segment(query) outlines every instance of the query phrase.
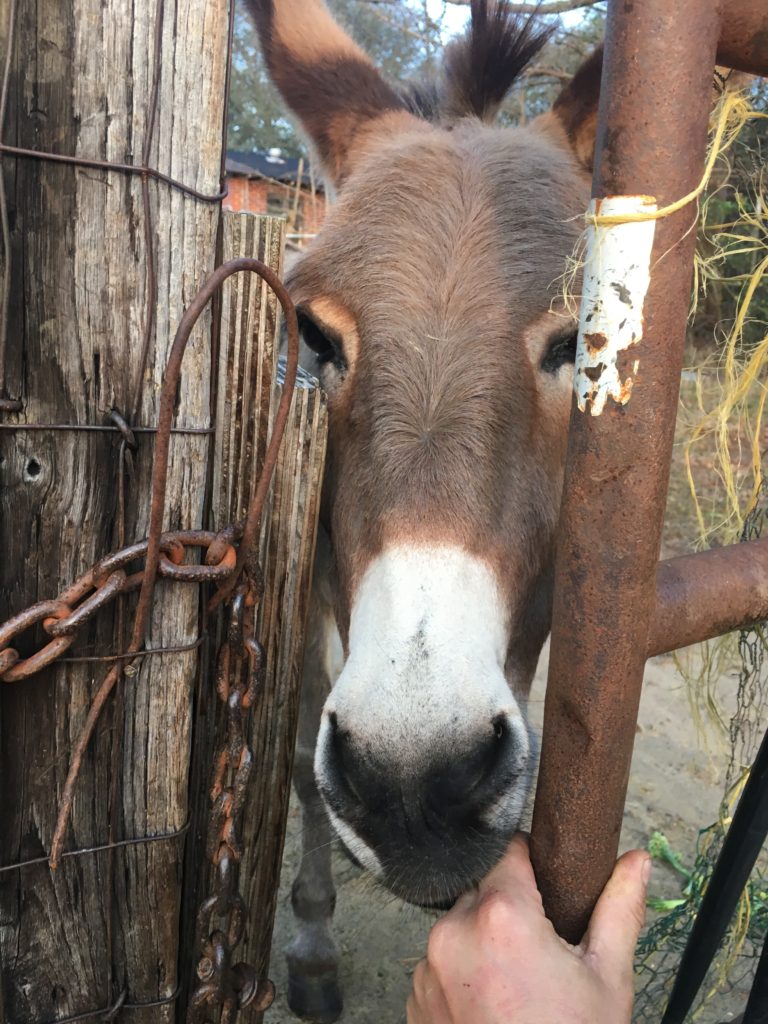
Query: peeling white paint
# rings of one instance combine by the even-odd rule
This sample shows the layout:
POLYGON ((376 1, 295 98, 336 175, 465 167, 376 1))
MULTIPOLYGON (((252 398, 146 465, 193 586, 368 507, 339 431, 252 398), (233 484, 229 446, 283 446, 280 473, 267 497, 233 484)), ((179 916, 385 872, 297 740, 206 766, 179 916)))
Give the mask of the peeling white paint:
MULTIPOLYGON (((655 229, 655 220, 604 225, 590 221, 587 236, 584 278, 575 367, 574 386, 579 409, 585 412, 588 404, 593 417, 602 414, 609 396, 619 404, 625 404, 630 398, 633 382, 639 367, 639 360, 630 361, 622 353, 640 341, 643 331, 643 306, 650 279, 650 262, 655 229)), ((648 196, 616 196, 590 201, 589 216, 623 216, 640 212, 656 212, 656 199, 648 196)))

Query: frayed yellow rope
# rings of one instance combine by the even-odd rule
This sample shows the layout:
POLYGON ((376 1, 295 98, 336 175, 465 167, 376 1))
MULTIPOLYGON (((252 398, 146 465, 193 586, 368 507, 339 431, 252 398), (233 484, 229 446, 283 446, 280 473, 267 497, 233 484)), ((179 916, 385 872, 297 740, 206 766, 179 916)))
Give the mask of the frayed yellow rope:
POLYGON ((732 145, 744 126, 749 120, 768 117, 768 115, 754 111, 742 93, 738 91, 725 91, 715 109, 716 126, 702 178, 697 186, 685 196, 668 205, 652 211, 639 211, 632 213, 603 215, 586 213, 585 218, 588 224, 603 226, 656 220, 670 216, 696 200, 706 189, 718 158, 732 145))

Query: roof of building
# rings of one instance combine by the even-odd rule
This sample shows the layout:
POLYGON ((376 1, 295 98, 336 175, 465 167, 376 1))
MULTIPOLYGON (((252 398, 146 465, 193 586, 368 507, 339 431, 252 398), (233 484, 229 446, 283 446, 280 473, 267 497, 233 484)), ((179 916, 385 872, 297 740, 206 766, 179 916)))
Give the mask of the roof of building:
MULTIPOLYGON (((226 171, 229 175, 266 178, 289 184, 296 184, 299 175, 300 159, 283 154, 279 149, 249 151, 227 150, 226 171)), ((301 173, 301 184, 308 187, 313 184, 308 161, 304 158, 301 173)), ((322 183, 316 180, 314 185, 318 190, 322 190, 322 183)))

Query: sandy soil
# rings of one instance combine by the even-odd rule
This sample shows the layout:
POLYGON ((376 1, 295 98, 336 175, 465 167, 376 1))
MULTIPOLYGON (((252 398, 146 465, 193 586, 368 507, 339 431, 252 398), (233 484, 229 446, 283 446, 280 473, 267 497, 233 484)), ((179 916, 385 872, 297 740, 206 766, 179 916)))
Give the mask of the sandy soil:
MULTIPOLYGON (((654 828, 663 831, 684 861, 691 862, 698 829, 715 819, 721 794, 720 774, 725 763, 725 751, 710 737, 710 751, 705 750, 693 725, 685 687, 670 657, 653 658, 647 666, 622 835, 622 850, 645 844, 654 828)), ((344 1024, 400 1024, 404 1019, 404 1004, 410 985, 410 976, 425 947, 426 938, 435 916, 406 905, 387 895, 338 852, 334 852, 334 868, 338 892, 334 932, 342 952, 342 979, 345 997, 344 1024)), ((287 977, 282 951, 291 933, 290 886, 299 861, 300 812, 296 802, 291 807, 273 950, 272 976, 279 990, 278 999, 266 1019, 272 1024, 291 1024, 295 1021, 284 1000, 287 977)), ((651 894, 668 897, 680 895, 675 873, 663 866, 656 866, 651 883, 651 894)), ((546 651, 532 691, 530 710, 534 724, 540 724, 546 673, 546 651)), ((743 995, 733 997, 734 1010, 743 1008, 743 995)))

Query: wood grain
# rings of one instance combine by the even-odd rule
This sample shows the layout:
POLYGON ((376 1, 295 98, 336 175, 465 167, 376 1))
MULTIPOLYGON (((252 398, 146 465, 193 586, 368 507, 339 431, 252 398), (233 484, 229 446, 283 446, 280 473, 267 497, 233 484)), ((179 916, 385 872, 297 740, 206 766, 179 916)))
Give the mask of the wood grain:
MULTIPOLYGON (((12 230, 12 287, 9 326, 8 391, 24 400, 21 423, 102 424, 113 405, 126 414, 133 402, 147 299, 140 179, 34 161, 3 162, 12 230)), ((177 983, 180 845, 177 840, 66 860, 54 875, 43 865, 0 875, 1 1020, 7 1024, 45 1022, 108 1005, 125 985, 129 1002, 143 1002, 172 994, 177 983)), ((4 141, 36 149, 136 163, 142 152, 153 73, 153 35, 159 0, 70 0, 41 4, 20 0, 4 141)), ((0 431, 0 619, 38 600, 50 597, 117 543, 118 440, 109 433, 0 431)), ((82 767, 66 847, 75 848, 117 838, 179 829, 187 819, 192 695, 198 657, 194 652, 143 659, 101 721, 82 767)), ((95 663, 69 663, 0 690, 0 866, 47 853, 70 751, 106 667, 95 663)), ((158 117, 150 163, 204 192, 218 192, 228 15, 228 0, 164 0, 158 117)), ((158 286, 155 317, 138 423, 154 426, 164 365, 181 311, 213 266, 219 211, 151 181, 152 238, 158 286)), ((166 523, 179 529, 201 526, 210 440, 205 434, 173 436, 166 523)), ((182 373, 177 425, 207 428, 211 417, 210 315, 205 316, 193 335, 182 373)), ((191 641, 198 635, 198 588, 161 585, 147 635, 148 648, 191 641)), ((141 538, 146 528, 153 436, 142 434, 127 492, 126 539, 141 538)), ((115 650, 114 619, 104 613, 70 653, 115 650)), ((172 1007, 131 1013, 132 1024, 175 1020, 172 1007)), ((0 25, 7 25, 9 0, 1 0, 0 25)))
MULTIPOLYGON (((241 888, 249 909, 249 926, 243 946, 244 959, 255 965, 261 979, 267 976, 284 841, 298 717, 307 612, 311 587, 327 430, 327 413, 324 397, 317 387, 300 377, 276 475, 264 568, 267 584, 260 617, 260 632, 267 654, 267 670, 263 698, 255 704, 251 727, 254 762, 257 766, 252 797, 246 808, 243 830, 248 842, 241 870, 241 888)), ((242 1016, 246 1022, 261 1021, 262 1016, 248 1011, 242 1016)))

